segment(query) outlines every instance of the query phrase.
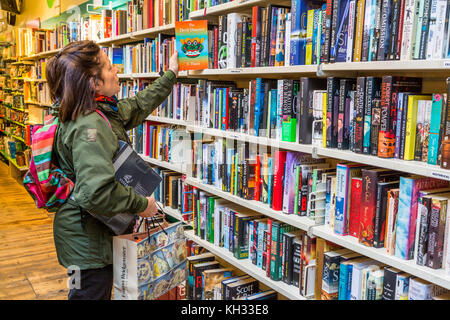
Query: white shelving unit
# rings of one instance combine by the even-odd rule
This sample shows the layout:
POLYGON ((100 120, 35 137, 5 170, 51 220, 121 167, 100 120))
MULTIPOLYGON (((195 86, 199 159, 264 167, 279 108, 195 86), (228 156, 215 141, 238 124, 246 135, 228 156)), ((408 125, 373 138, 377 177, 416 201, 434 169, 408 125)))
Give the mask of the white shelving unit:
POLYGON ((163 161, 158 160, 141 154, 141 158, 147 162, 148 162, 154 165, 178 172, 182 173, 186 172, 185 171, 183 164, 174 164, 169 162, 163 161))
MULTIPOLYGON (((222 69, 209 69, 198 71, 179 72, 179 77, 201 78, 247 80, 251 78, 262 77, 280 78, 285 77, 345 75, 398 74, 418 74, 425 77, 443 78, 450 75, 450 59, 439 60, 379 61, 369 62, 331 63, 318 65, 273 67, 222 69)), ((437 270, 416 265, 412 260, 407 261, 387 254, 385 249, 370 248, 358 243, 355 237, 337 235, 326 225, 317 226, 309 218, 285 214, 272 209, 267 205, 257 201, 243 199, 210 185, 205 184, 196 178, 188 177, 185 182, 200 189, 270 217, 307 231, 312 235, 325 239, 426 280, 444 287, 450 290, 450 277, 444 269, 437 270)), ((354 153, 347 150, 329 149, 318 146, 297 144, 235 132, 225 131, 188 124, 187 121, 150 116, 146 120, 176 125, 186 126, 187 131, 219 137, 228 138, 281 149, 309 153, 319 157, 328 157, 361 163, 424 176, 442 179, 450 181, 450 171, 423 162, 394 159, 386 159, 368 155, 354 153)), ((218 256, 290 299, 305 299, 296 288, 279 281, 273 281, 266 277, 265 271, 254 266, 248 259, 242 260, 235 259, 228 250, 216 246, 194 235, 192 231, 187 231, 186 236, 218 256)), ((262 0, 237 0, 223 4, 192 12, 189 17, 193 20, 213 18, 232 12, 250 12, 253 5, 265 6, 271 3, 278 4, 290 3, 290 1, 262 0)), ((102 46, 117 46, 155 36, 160 33, 174 34, 175 25, 173 24, 137 31, 96 42, 102 46)), ((185 165, 169 163, 141 155, 144 160, 154 165, 182 173, 187 173, 185 165)), ((149 78, 159 78, 159 73, 119 74, 120 79, 149 78)), ((31 56, 23 60, 35 60, 52 56, 61 50, 56 49, 31 56)), ((182 219, 177 210, 164 207, 166 213, 182 219)), ((25 101, 29 103, 44 106, 48 105, 25 101)))
POLYGON ((317 65, 301 65, 299 66, 290 66, 268 67, 241 68, 219 69, 191 70, 189 72, 189 76, 192 77, 219 76, 217 77, 230 76, 240 76, 263 77, 285 76, 315 75, 317 71, 317 65))
POLYGON ((257 267, 248 259, 239 260, 234 257, 233 254, 226 249, 216 246, 207 241, 203 240, 194 234, 193 230, 185 231, 186 237, 197 243, 212 253, 223 259, 251 276, 286 297, 293 300, 306 300, 306 298, 299 294, 299 288, 285 283, 281 281, 274 281, 266 276, 266 271, 257 267))
POLYGON ((186 121, 182 120, 168 118, 155 116, 148 116, 146 119, 146 120, 159 122, 167 124, 177 125, 184 126, 186 125, 186 121))

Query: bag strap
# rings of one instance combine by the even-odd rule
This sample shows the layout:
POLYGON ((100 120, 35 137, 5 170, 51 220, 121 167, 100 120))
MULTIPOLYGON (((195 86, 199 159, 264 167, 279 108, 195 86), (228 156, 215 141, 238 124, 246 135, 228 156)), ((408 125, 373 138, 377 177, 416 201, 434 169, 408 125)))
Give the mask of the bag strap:
POLYGON ((110 128, 111 129, 112 129, 111 125, 108 119, 107 118, 100 110, 96 109, 95 110, 108 124, 110 128))

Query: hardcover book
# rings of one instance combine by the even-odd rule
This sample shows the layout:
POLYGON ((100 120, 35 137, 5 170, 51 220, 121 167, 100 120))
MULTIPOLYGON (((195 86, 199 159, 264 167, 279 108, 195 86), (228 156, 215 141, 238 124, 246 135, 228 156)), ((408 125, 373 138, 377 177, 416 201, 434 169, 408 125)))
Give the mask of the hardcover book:
POLYGON ((207 20, 198 20, 194 21, 175 21, 176 49, 178 53, 179 70, 200 70, 208 68, 208 43, 207 20))
POLYGON ((407 260, 414 259, 414 244, 416 232, 417 209, 418 205, 419 191, 425 189, 441 188, 448 187, 448 182, 446 181, 431 178, 409 177, 400 177, 400 185, 399 204, 397 218, 395 249, 395 256, 407 260))

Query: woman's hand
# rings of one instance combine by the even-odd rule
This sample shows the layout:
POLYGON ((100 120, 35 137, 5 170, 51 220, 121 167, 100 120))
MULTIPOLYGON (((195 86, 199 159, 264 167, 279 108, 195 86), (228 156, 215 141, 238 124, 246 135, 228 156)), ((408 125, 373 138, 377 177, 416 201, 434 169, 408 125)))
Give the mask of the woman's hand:
POLYGON ((175 76, 178 76, 178 53, 175 49, 175 51, 171 57, 169 61, 169 71, 170 69, 173 73, 174 71, 175 76))
POLYGON ((139 213, 139 216, 143 218, 148 218, 154 216, 158 211, 158 209, 154 197, 147 197, 148 203, 147 207, 144 211, 139 213))

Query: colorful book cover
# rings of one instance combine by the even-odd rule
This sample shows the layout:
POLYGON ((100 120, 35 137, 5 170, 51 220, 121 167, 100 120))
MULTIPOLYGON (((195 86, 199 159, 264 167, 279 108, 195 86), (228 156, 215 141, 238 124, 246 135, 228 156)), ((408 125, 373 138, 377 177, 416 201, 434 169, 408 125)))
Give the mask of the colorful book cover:
POLYGON ((439 136, 440 130, 441 116, 443 105, 444 99, 442 94, 433 94, 432 101, 432 107, 430 124, 429 133, 429 143, 427 159, 428 164, 436 165, 438 156, 439 144, 439 136))
POLYGON ((357 164, 338 164, 336 170, 336 197, 335 214, 334 233, 341 235, 348 235, 348 225, 349 221, 348 217, 349 213, 349 208, 351 196, 351 179, 354 177, 361 177, 361 165, 357 164))
POLYGON ((175 24, 176 46, 178 53, 179 70, 200 70, 208 68, 208 43, 207 20, 200 20, 196 21, 176 21, 175 24))
POLYGON ((283 197, 283 212, 289 214, 294 214, 295 196, 296 196, 295 191, 299 190, 295 190, 296 183, 296 169, 300 163, 302 154, 297 152, 291 152, 287 151, 284 177, 284 181, 285 185, 283 197))
POLYGON ((413 259, 414 253, 414 244, 416 231, 416 227, 419 192, 420 190, 447 187, 449 182, 431 178, 407 177, 400 177, 400 188, 398 209, 396 229, 395 250, 395 256, 402 259, 408 260, 413 259))

